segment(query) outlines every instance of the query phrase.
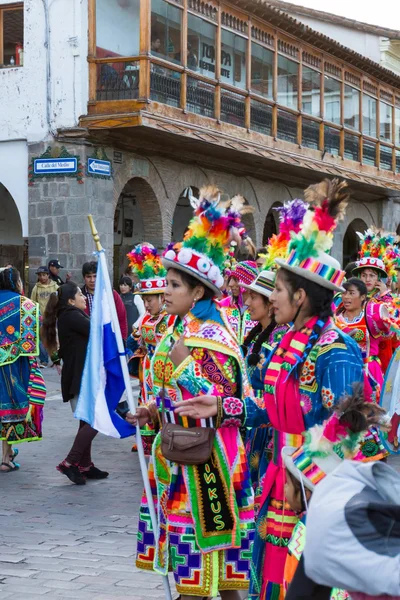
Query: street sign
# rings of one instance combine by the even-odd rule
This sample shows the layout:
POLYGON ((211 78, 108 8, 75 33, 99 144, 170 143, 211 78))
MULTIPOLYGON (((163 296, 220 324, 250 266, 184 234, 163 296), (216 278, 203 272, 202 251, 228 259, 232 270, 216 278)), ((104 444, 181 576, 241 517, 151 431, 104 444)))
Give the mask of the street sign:
POLYGON ((87 158, 87 170, 88 174, 95 175, 99 175, 107 177, 111 177, 111 161, 104 160, 100 160, 96 158, 87 158))
POLYGON ((38 175, 51 174, 76 173, 78 169, 78 165, 77 158, 70 157, 72 158, 40 158, 34 159, 34 174, 38 175))

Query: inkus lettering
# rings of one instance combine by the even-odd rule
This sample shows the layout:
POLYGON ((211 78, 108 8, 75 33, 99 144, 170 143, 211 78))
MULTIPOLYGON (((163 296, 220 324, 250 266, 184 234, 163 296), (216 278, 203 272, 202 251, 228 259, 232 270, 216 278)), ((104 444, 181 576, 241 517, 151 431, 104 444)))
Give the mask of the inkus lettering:
MULTIPOLYGON (((213 520, 215 524, 217 530, 221 530, 225 529, 225 524, 221 515, 222 507, 221 503, 218 499, 218 491, 216 487, 208 487, 207 490, 208 496, 211 501, 210 505, 212 513, 214 513, 213 520)), ((210 465, 207 463, 204 468, 205 468, 205 472, 203 474, 204 482, 209 486, 216 483, 216 478, 215 474, 211 470, 210 465)))

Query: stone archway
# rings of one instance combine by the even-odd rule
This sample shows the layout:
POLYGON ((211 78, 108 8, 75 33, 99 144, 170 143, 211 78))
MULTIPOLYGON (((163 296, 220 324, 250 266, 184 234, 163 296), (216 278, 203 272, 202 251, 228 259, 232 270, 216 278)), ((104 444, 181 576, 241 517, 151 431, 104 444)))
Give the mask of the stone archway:
POLYGON ((18 208, 13 198, 6 187, 0 183, 0 204, 1 208, 0 221, 0 258, 1 256, 0 268, 10 263, 20 271, 22 278, 24 278, 24 243, 21 220, 18 208))
POLYGON ((268 241, 272 235, 277 234, 279 230, 279 215, 277 210, 273 210, 283 205, 279 202, 275 202, 271 207, 268 212, 265 221, 262 242, 265 247, 268 243, 268 241))
POLYGON ((126 255, 136 244, 146 241, 161 249, 163 244, 162 233, 163 227, 161 209, 154 190, 146 180, 135 176, 127 182, 120 193, 114 212, 114 259, 113 263, 114 285, 118 284, 119 276, 127 271, 127 260, 126 255))
POLYGON ((362 233, 368 229, 368 227, 364 220, 356 218, 349 224, 346 230, 345 234, 343 238, 343 266, 345 267, 348 263, 356 260, 359 249, 360 244, 359 243, 360 241, 357 232, 361 232, 362 233))
POLYGON ((199 189, 194 186, 188 186, 180 194, 174 212, 172 223, 171 241, 178 242, 182 240, 190 220, 193 215, 193 209, 190 203, 190 196, 199 197, 199 189))

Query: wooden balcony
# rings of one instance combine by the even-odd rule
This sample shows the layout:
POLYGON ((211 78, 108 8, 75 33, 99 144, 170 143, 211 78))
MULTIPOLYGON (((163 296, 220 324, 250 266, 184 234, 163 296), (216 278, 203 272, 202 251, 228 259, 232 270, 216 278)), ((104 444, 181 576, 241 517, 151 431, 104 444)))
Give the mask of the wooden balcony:
POLYGON ((365 59, 364 71, 353 66, 362 63, 362 58, 348 50, 348 64, 343 59, 346 49, 333 41, 321 50, 321 34, 299 31, 294 35, 290 17, 280 17, 280 27, 276 26, 276 12, 270 13, 268 23, 259 17, 259 3, 255 2, 253 12, 244 12, 240 7, 211 2, 159 0, 163 5, 173 7, 175 18, 165 35, 166 18, 153 13, 149 0, 141 0, 139 54, 124 57, 112 50, 100 46, 96 36, 96 2, 91 0, 89 61, 90 97, 87 115, 81 118, 81 126, 87 129, 89 138, 97 143, 114 145, 128 151, 164 154, 182 161, 192 161, 248 174, 264 179, 273 177, 295 182, 312 181, 317 173, 347 177, 357 187, 382 196, 397 194, 400 189, 400 96, 398 89, 400 78, 365 59), (213 43, 201 33, 199 23, 213 32, 213 43), (158 33, 159 48, 153 48, 156 29, 158 33), (232 48, 227 44, 232 39, 232 48))

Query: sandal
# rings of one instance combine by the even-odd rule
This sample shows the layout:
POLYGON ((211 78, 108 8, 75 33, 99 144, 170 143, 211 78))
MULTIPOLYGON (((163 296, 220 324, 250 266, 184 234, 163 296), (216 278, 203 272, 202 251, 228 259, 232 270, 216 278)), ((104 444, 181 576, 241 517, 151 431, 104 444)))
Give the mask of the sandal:
POLYGON ((12 467, 10 463, 2 462, 0 466, 3 467, 7 467, 6 469, 0 468, 0 472, 5 473, 6 473, 17 470, 19 469, 19 465, 17 466, 16 464, 12 463, 13 465, 12 467))
POLYGON ((19 449, 15 448, 17 449, 13 449, 12 455, 10 457, 10 461, 13 462, 14 462, 15 458, 17 457, 19 453, 19 449))

